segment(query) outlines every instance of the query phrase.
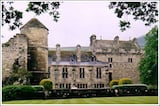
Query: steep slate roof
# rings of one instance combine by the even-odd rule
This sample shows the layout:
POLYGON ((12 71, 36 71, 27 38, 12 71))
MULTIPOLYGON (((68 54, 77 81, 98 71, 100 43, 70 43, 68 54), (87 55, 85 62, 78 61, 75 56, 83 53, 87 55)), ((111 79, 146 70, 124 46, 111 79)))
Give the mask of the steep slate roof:
POLYGON ((38 19, 34 18, 33 18, 29 21, 25 24, 25 25, 20 28, 20 29, 25 28, 31 27, 44 28, 48 30, 48 28, 41 23, 38 19))
MULTIPOLYGON (((95 44, 96 48, 102 49, 107 48, 113 48, 114 44, 114 40, 96 40, 96 46, 95 44)), ((130 50, 131 49, 137 49, 136 45, 133 45, 135 44, 131 41, 119 41, 119 43, 118 47, 124 49, 130 50)))
MULTIPOLYGON (((65 50, 61 49, 61 61, 70 61, 70 57, 74 55, 76 55, 76 47, 74 50, 73 48, 68 50, 64 49, 65 50)), ((92 56, 92 52, 90 51, 88 50, 90 49, 86 50, 87 49, 82 47, 81 50, 81 60, 82 62, 86 62, 90 60, 88 59, 92 56)), ((52 61, 56 61, 56 50, 54 49, 50 50, 49 50, 48 54, 49 58, 52 58, 52 61)))

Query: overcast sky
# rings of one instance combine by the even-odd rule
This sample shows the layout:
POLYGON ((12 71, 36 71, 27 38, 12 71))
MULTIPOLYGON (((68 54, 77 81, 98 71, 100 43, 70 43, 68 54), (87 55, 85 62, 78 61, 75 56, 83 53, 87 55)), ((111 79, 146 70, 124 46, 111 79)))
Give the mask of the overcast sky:
MULTIPOLYGON (((114 39, 114 37, 118 35, 120 38, 120 40, 127 40, 135 38, 133 37, 138 37, 146 34, 154 25, 150 26, 151 27, 146 27, 143 22, 139 21, 134 21, 131 17, 125 16, 125 20, 130 20, 131 24, 131 28, 124 32, 121 32, 119 26, 119 20, 114 13, 114 11, 109 9, 108 6, 109 2, 105 1, 80 1, 82 2, 74 1, 66 1, 62 3, 61 3, 59 11, 60 13, 60 18, 58 22, 57 23, 53 21, 52 17, 46 14, 39 16, 37 16, 31 12, 28 13, 24 12, 24 17, 22 21, 23 23, 24 24, 30 20, 32 18, 36 18, 44 24, 49 30, 48 41, 48 46, 50 47, 54 47, 55 49, 55 46, 58 42, 61 46, 65 47, 72 46, 77 46, 75 45, 79 44, 82 46, 89 46, 89 37, 93 34, 97 35, 97 39, 114 39)), ((17 33, 21 33, 18 29, 14 31, 9 31, 7 26, 5 25, 2 29, 1 35, 3 35, 2 39, 2 43, 6 42, 8 39, 17 33)), ((14 7, 21 10, 25 10, 26 8, 26 3, 24 2, 17 2, 19 3, 15 3, 14 7)))

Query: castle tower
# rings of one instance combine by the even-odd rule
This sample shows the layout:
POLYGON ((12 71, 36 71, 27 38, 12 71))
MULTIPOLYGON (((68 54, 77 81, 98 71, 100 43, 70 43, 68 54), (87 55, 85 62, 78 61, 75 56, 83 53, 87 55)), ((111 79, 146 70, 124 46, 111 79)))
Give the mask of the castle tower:
POLYGON ((48 29, 38 20, 34 18, 33 18, 22 27, 20 28, 21 34, 25 34, 28 38, 28 61, 27 66, 29 71, 32 73, 31 84, 39 84, 39 81, 42 79, 47 77, 48 69, 48 29))

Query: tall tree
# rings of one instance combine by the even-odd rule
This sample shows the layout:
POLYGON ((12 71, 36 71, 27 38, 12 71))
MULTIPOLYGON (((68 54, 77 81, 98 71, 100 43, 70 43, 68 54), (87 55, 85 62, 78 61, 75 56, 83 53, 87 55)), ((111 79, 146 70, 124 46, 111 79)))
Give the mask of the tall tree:
MULTIPOLYGON (((8 24, 9 25, 9 29, 12 30, 13 30, 20 27, 22 24, 21 20, 23 17, 23 12, 19 10, 17 10, 14 6, 13 8, 13 3, 15 2, 2 2, 2 27, 4 24, 8 24)), ((28 3, 27 7, 26 12, 33 12, 37 15, 40 15, 44 13, 47 13, 54 18, 52 19, 57 22, 60 14, 59 14, 58 10, 60 5, 60 2, 28 2, 28 3)))
POLYGON ((146 44, 144 49, 145 51, 144 55, 140 62, 139 66, 140 74, 140 79, 142 82, 143 83, 153 85, 158 85, 158 28, 157 26, 155 27, 150 31, 146 34, 145 38, 146 40, 146 44))
POLYGON ((132 24, 127 20, 122 18, 124 17, 122 16, 128 15, 126 16, 131 15, 132 15, 134 20, 139 20, 143 21, 146 26, 148 26, 157 22, 158 20, 158 2, 111 2, 109 5, 110 10, 111 9, 114 9, 115 13, 117 16, 119 18, 124 19, 122 20, 120 20, 120 27, 121 31, 124 31, 128 28, 130 28, 130 24, 132 24))

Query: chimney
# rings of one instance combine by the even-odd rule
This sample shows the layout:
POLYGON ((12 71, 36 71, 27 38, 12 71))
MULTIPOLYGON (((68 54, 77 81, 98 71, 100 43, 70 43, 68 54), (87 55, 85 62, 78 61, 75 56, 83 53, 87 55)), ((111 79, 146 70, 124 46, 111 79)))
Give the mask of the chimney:
POLYGON ((61 57, 60 44, 57 44, 56 47, 56 62, 60 62, 61 58, 61 57))
POLYGON ((82 46, 78 45, 76 46, 76 50, 77 62, 81 62, 81 47, 82 46))
POLYGON ((135 38, 133 38, 132 43, 138 48, 136 49, 140 49, 140 47, 137 42, 137 39, 135 38))
POLYGON ((90 46, 91 46, 95 43, 96 39, 96 35, 93 34, 90 38, 90 46))
POLYGON ((118 45, 119 45, 119 36, 116 36, 114 39, 115 44, 118 45))

